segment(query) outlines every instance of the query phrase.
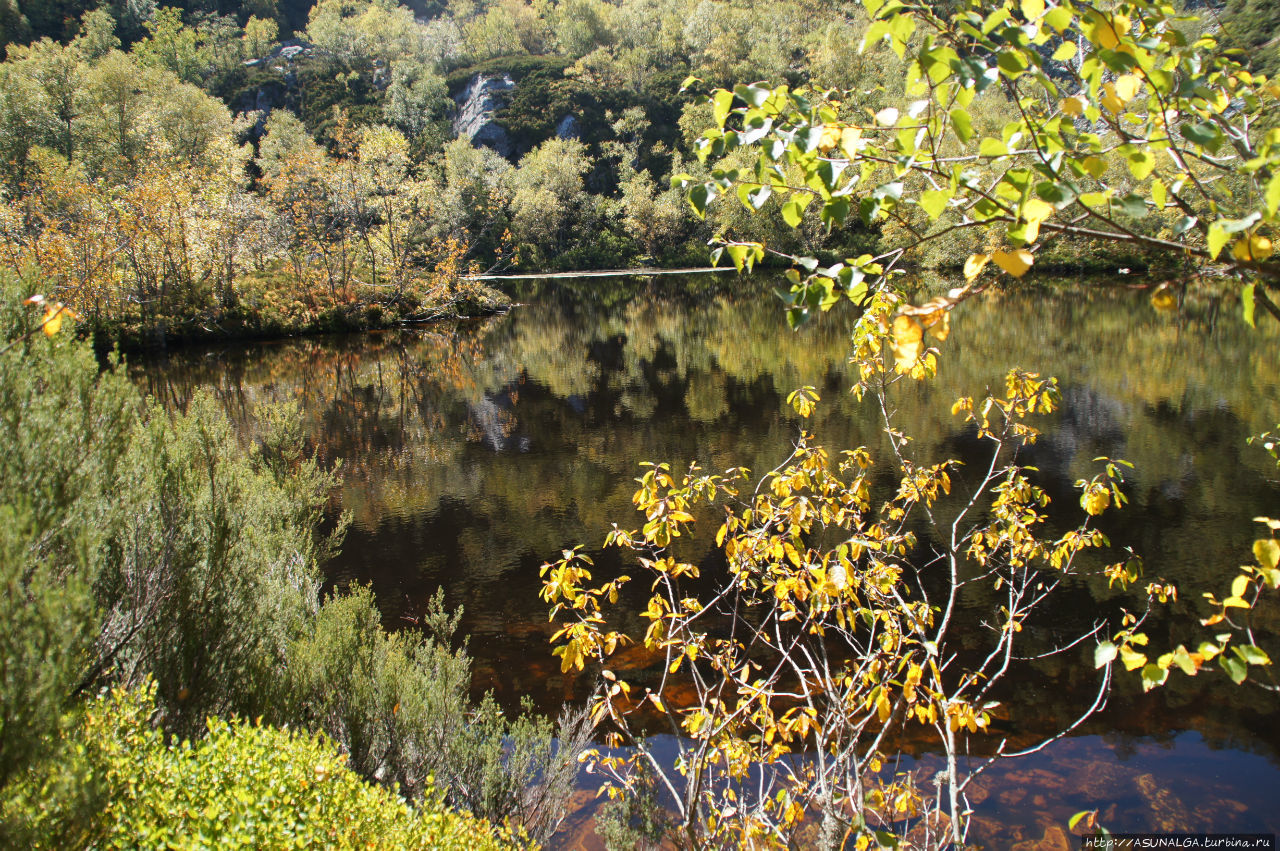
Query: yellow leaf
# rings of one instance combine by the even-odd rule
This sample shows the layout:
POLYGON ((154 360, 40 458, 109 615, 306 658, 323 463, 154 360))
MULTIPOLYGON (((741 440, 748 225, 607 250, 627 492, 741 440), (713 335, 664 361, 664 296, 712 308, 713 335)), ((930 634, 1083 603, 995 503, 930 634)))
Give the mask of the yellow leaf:
POLYGON ((1034 198, 1027 201, 1023 206, 1022 211, 1022 215, 1025 220, 1029 222, 1041 223, 1051 217, 1054 211, 1054 207, 1050 204, 1037 198, 1034 198))
POLYGON ((1124 108, 1135 96, 1141 85, 1141 79, 1135 75, 1124 75, 1115 81, 1104 84, 1103 88, 1104 94, 1101 100, 1103 105, 1113 113, 1120 113, 1124 108))
POLYGON ((967 281, 972 281, 981 273, 990 260, 990 256, 983 254, 973 254, 968 257, 964 265, 964 275, 967 281))
POLYGON ((1010 252, 999 250, 993 253, 992 259, 1004 271, 1017 278, 1022 277, 1030 268, 1034 262, 1034 255, 1026 249, 1017 249, 1010 252))
POLYGON ((1132 671, 1142 667, 1147 661, 1147 656, 1132 649, 1127 645, 1122 645, 1120 649, 1120 655, 1126 670, 1132 671))
POLYGON ((1257 539, 1253 545, 1253 552, 1260 565, 1270 570, 1275 569, 1280 562, 1280 544, 1274 539, 1257 539))
POLYGON ((892 710, 891 704, 886 695, 884 690, 881 690, 877 702, 877 713, 879 720, 883 723, 887 722, 891 714, 892 710))
POLYGON ((1104 94, 1101 99, 1101 104, 1113 113, 1118 113, 1124 109, 1125 102, 1117 96, 1114 83, 1108 82, 1103 87, 1104 94))
POLYGON ((1028 243, 1034 242, 1038 236, 1038 231, 1041 224, 1053 215, 1054 207, 1050 204, 1037 198, 1029 199, 1023 206, 1021 214, 1026 223, 1025 238, 1028 243))
POLYGON ((64 313, 63 307, 59 303, 56 307, 52 305, 47 306, 42 324, 42 330, 46 336, 52 337, 58 333, 62 324, 64 313))
POLYGON ((1110 492, 1106 487, 1092 487, 1082 498, 1082 505, 1088 514, 1092 516, 1096 516, 1100 514, 1110 505, 1111 497, 1110 492))
POLYGON ((949 335, 949 322, 950 312, 945 309, 939 309, 924 317, 924 326, 926 331, 933 337, 940 342, 944 342, 949 335))
POLYGON ((1177 297, 1169 286, 1166 284, 1158 288, 1153 293, 1151 297, 1151 304, 1157 311, 1164 312, 1169 312, 1177 309, 1177 297))
POLYGON ((923 327, 915 317, 906 315, 899 315, 894 320, 891 333, 890 346, 895 358, 895 366, 900 370, 908 370, 918 361, 922 346, 923 327))
POLYGON ((861 139, 861 129, 853 127, 847 127, 842 130, 839 146, 842 152, 849 158, 854 158, 865 144, 861 139))
POLYGON ((1237 241, 1233 246, 1232 251, 1234 257, 1242 262, 1262 261, 1271 256, 1273 248, 1271 240, 1265 237, 1255 235, 1251 235, 1237 241))
POLYGON ((1130 19, 1124 15, 1119 14, 1112 16, 1111 21, 1103 20, 1093 29, 1091 38, 1100 46, 1106 49, 1115 49, 1120 42, 1120 38, 1129 32, 1131 25, 1130 19))
POLYGON ((1134 98, 1141 87, 1142 81, 1139 76, 1132 74, 1127 74, 1118 78, 1114 84, 1116 96, 1126 103, 1134 98))
POLYGON ((825 152, 829 152, 839 145, 842 134, 841 128, 837 126, 827 125, 823 127, 821 138, 818 145, 819 150, 825 152))
POLYGON ((1034 21, 1040 18, 1044 14, 1045 8, 1045 4, 1044 0, 1021 0, 1021 10, 1026 21, 1034 21))
POLYGON ((1082 116, 1089 103, 1083 96, 1075 95, 1064 99, 1061 104, 1062 109, 1066 114, 1074 116, 1082 116))

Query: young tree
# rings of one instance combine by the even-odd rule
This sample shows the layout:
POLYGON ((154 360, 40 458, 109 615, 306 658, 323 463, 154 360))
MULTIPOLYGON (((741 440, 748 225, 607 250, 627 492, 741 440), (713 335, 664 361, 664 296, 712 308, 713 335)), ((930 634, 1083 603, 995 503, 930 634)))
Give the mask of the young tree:
MULTIPOLYGON (((981 285, 988 263, 1015 278, 1027 272, 1046 243, 1063 237, 1115 244, 1162 255, 1181 266, 1183 283, 1214 268, 1237 278, 1246 321, 1260 308, 1280 318, 1272 296, 1280 287, 1280 265, 1270 258, 1280 204, 1280 135, 1271 122, 1280 87, 1250 72, 1211 32, 1194 36, 1196 18, 1150 0, 1093 4, 976 0, 949 18, 927 7, 868 0, 867 46, 885 42, 906 62, 905 102, 862 114, 856 98, 839 93, 747 84, 712 94, 716 126, 701 143, 700 155, 717 158, 743 147, 753 155, 752 167, 713 170, 710 181, 685 179, 696 211, 729 192, 755 210, 773 195, 783 199, 781 215, 793 226, 815 200, 825 224, 837 228, 856 216, 866 225, 897 229, 902 236, 879 256, 822 268, 805 260, 793 291, 795 320, 850 296, 857 300, 902 264, 910 249, 963 231, 981 228, 996 243, 991 250, 953 259, 971 283, 948 302, 949 306, 981 285), (1003 102, 1008 119, 994 129, 975 120, 974 112, 991 99, 1003 102), (792 180, 790 170, 799 169, 804 181, 792 180)), ((736 263, 760 249, 759 245, 727 246, 736 263)), ((1161 289, 1152 300, 1172 301, 1177 292, 1161 289)))
MULTIPOLYGON (((949 17, 929 6, 868 0, 867 45, 884 42, 906 62, 905 102, 866 108, 856 93, 746 84, 711 94, 715 126, 700 143, 701 155, 715 163, 708 179, 680 176, 699 215, 724 195, 753 213, 774 199, 789 227, 799 227, 812 203, 829 229, 858 218, 890 243, 881 252, 825 266, 811 257, 792 257, 788 318, 794 323, 850 299, 861 312, 854 335, 855 392, 873 402, 891 442, 894 486, 882 503, 875 499, 867 450, 849 449, 835 460, 803 431, 789 459, 755 482, 736 469, 719 476, 650 464, 633 499, 645 518, 640 529, 615 525, 606 544, 634 551, 644 580, 639 629, 619 610, 628 576, 594 583, 590 560, 574 549, 544 568, 544 596, 564 620, 554 640, 565 672, 598 663, 606 690, 593 709, 631 752, 599 754, 599 763, 625 795, 652 794, 674 810, 677 841, 691 848, 724 843, 784 845, 803 840, 832 848, 894 842, 877 827, 926 846, 961 847, 966 835, 965 786, 988 764, 961 755, 1015 756, 1004 740, 981 746, 999 685, 1030 655, 1064 652, 1098 672, 1097 698, 1061 736, 1103 705, 1116 658, 1152 683, 1221 655, 1234 678, 1268 662, 1245 625, 1242 640, 1146 659, 1139 616, 1100 619, 1044 649, 1029 640, 1027 626, 1046 625, 1071 576, 1096 575, 1123 585, 1137 577, 1127 562, 1089 568, 1084 551, 1106 544, 1091 518, 1122 503, 1123 464, 1109 460, 1095 477, 1079 482, 1082 522, 1060 534, 1044 533, 1047 498, 1018 458, 1037 434, 1030 418, 1057 405, 1053 381, 1011 370, 1004 394, 957 400, 952 409, 986 447, 964 467, 913 456, 911 439, 894 426, 892 391, 901 381, 932 377, 954 308, 981 288, 994 268, 1020 278, 1049 240, 1070 236, 1171 254, 1188 278, 1216 269, 1237 279, 1247 321, 1259 307, 1274 314, 1280 269, 1270 258, 1280 199, 1280 135, 1268 120, 1280 88, 1253 74, 1170 7, 1140 0, 1101 5, 975 0, 949 17), (956 259, 966 283, 922 305, 913 305, 892 286, 911 249, 973 229, 993 245, 956 259), (946 763, 934 780, 880 773, 894 736, 924 727, 946 763), (680 559, 680 540, 707 514, 716 517, 727 577, 680 559), (626 678, 610 662, 634 639, 659 665, 626 678), (644 739, 657 725, 674 737, 674 765, 644 739), (1006 117, 993 127, 977 117, 992 99, 1006 117)), ((1247 607, 1278 578, 1274 538, 1266 538, 1211 624, 1247 607)), ((763 243, 724 240, 717 253, 748 269, 770 249, 763 243)), ((810 387, 790 397, 802 417, 818 400, 810 387)), ((1177 297, 1167 286, 1152 294, 1158 308, 1177 297)), ((705 8, 686 32, 715 22, 705 8)))
POLYGON ((513 190, 511 204, 513 233, 518 241, 552 255, 559 253, 570 245, 572 231, 588 223, 593 213, 593 200, 585 189, 584 178, 590 167, 585 146, 579 141, 554 138, 545 142, 524 157, 512 177, 513 190))

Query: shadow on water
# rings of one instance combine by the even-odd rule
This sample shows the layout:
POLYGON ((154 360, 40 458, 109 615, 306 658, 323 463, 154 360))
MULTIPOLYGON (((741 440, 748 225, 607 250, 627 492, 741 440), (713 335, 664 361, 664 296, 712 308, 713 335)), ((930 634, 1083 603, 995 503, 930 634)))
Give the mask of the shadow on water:
MULTIPOLYGON (((710 277, 699 280, 527 282, 512 293, 523 306, 495 319, 403 331, 185 351, 134 366, 139 384, 169 405, 182 407, 199 387, 213 390, 249 440, 257 429, 253 411, 265 402, 295 401, 303 412, 311 452, 342 472, 332 507, 354 517, 342 554, 326 567, 331 586, 371 581, 389 627, 413 616, 439 585, 464 610, 478 693, 491 689, 510 706, 527 693, 545 710, 583 696, 584 683, 562 675, 546 644, 552 630, 539 597, 538 567, 565 547, 583 543, 596 549, 613 522, 634 525, 630 496, 641 460, 768 470, 783 458, 799 426, 784 397, 797 386, 817 385, 824 399, 810 427, 831 448, 865 445, 880 458, 888 452, 876 419, 849 396, 848 338, 852 316, 836 313, 796 333, 788 332, 766 282, 710 277)), ((1092 459, 1102 455, 1133 461, 1129 506, 1103 526, 1116 548, 1131 547, 1146 557, 1149 575, 1178 583, 1181 600, 1149 631, 1159 647, 1192 640, 1203 591, 1218 590, 1248 553, 1255 515, 1280 513, 1275 467, 1244 439, 1280 422, 1280 360, 1275 329, 1253 331, 1215 309, 1173 318, 1153 312, 1142 293, 1078 289, 993 293, 958 309, 935 384, 904 389, 897 398, 899 428, 915 436, 919 457, 973 457, 977 443, 948 413, 954 398, 998 387, 1011 366, 1059 376, 1065 401, 1032 454, 1043 485, 1061 508, 1078 511, 1073 483, 1096 472, 1092 459)), ((1104 716, 1038 755, 989 772, 974 799, 980 841, 992 847, 1066 847, 1056 831, 1075 810, 1102 805, 1109 824, 1120 829, 1280 830, 1280 730, 1274 723, 1275 699, 1216 677, 1178 678, 1150 696, 1124 678, 1104 716)), ((1079 657, 1041 662, 1006 696, 1009 709, 999 732, 1014 741, 1063 726, 1092 698, 1095 674, 1084 650, 1079 657)), ((1045 623, 1027 625, 1049 643, 1062 627, 1088 623, 1098 607, 1124 604, 1100 588, 1069 588, 1045 623)), ((685 543, 684 559, 713 564, 709 535, 685 543)), ((592 550, 602 573, 622 569, 614 554, 592 550)))

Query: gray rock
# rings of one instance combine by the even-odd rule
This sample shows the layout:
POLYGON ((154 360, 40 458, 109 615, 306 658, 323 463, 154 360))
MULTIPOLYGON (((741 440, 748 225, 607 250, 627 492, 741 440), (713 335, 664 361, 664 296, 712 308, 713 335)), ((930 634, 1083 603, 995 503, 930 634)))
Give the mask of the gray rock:
POLYGON ((571 114, 563 117, 557 125, 556 130, 556 137, 563 140, 568 139, 579 140, 581 135, 576 117, 571 114))
POLYGON ((507 94, 514 88, 515 82, 508 74, 496 75, 478 74, 471 80, 461 94, 457 96, 458 111, 453 123, 453 130, 455 137, 468 139, 473 145, 489 147, 504 157, 510 157, 514 152, 514 144, 504 128, 497 124, 494 118, 495 113, 506 104, 507 94))

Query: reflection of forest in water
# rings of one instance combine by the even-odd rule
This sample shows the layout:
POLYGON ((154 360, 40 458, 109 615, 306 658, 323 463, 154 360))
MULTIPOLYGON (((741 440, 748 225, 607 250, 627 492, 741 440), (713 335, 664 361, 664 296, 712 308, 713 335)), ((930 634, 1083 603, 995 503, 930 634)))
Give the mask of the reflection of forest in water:
MULTIPOLYGON (((678 284, 595 280, 573 288, 532 286, 509 316, 451 326, 180 353, 141 369, 140 381, 168 403, 181 405, 197 387, 210 386, 249 435, 257 404, 296 400, 315 453, 327 463, 341 462, 342 484, 335 502, 354 516, 343 554, 329 567, 335 581, 372 581, 389 624, 416 609, 441 584, 453 605, 464 604, 479 689, 493 687, 508 701, 528 692, 543 706, 577 695, 546 648, 550 628, 538 594, 538 566, 568 545, 598 545, 611 524, 636 525, 630 500, 639 461, 697 462, 711 471, 741 464, 762 472, 781 462, 799 426, 784 397, 798 385, 816 385, 824 398, 811 428, 833 450, 866 444, 878 458, 887 456, 878 420, 847 393, 849 314, 830 316, 796 334, 786 330, 777 302, 758 286, 737 280, 691 296, 678 284)), ((1101 455, 1132 460, 1131 503, 1104 527, 1116 548, 1129 546, 1146 557, 1148 577, 1164 576, 1181 586, 1180 602, 1150 632, 1157 647, 1192 640, 1202 590, 1218 590, 1248 553, 1255 515, 1280 513, 1280 486, 1265 454, 1244 439, 1280 422, 1280 335, 1201 308, 1180 319, 1154 313, 1141 293, 1091 291, 990 294, 958 308, 936 383, 895 392, 898 420, 920 459, 972 458, 976 445, 948 413, 956 396, 1000 389, 1011 365, 1060 377, 1064 409, 1049 420, 1031 459, 1061 510, 1079 511, 1072 483, 1097 471, 1092 459, 1101 455)), ((1178 678, 1150 697, 1125 680, 1103 722, 1086 730, 1122 747, 1130 735, 1169 740, 1192 729, 1215 745, 1257 751, 1275 761, 1280 737, 1270 719, 1276 702, 1251 689, 1224 688, 1225 677, 1178 678)), ((1095 673, 1084 651, 1038 664, 1011 699, 1010 716, 1033 732, 1064 723, 1092 694, 1095 673)), ((1048 645, 1066 627, 1089 623, 1097 606, 1118 604, 1105 589, 1071 588, 1046 621, 1026 625, 1048 645)), ((684 558, 710 560, 710 529, 703 539, 684 542, 684 558)))

